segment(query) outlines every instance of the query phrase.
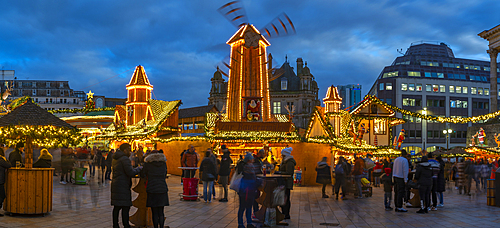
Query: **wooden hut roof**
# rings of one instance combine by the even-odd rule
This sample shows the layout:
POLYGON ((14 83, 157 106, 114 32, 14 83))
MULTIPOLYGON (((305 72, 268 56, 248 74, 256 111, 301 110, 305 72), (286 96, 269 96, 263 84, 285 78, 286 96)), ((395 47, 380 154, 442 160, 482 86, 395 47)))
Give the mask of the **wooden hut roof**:
POLYGON ((73 128, 74 127, 59 118, 50 113, 36 104, 32 102, 29 98, 26 103, 21 106, 17 108, 0 119, 0 127, 15 125, 45 126, 51 125, 57 127, 73 128))

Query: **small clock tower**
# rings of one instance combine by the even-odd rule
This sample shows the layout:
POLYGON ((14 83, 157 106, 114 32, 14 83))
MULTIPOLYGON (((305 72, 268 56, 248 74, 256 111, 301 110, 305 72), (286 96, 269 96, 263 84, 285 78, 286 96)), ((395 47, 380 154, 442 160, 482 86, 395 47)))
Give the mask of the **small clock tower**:
POLYGON ((271 118, 271 113, 269 87, 267 61, 267 53, 266 49, 270 44, 253 25, 247 24, 241 27, 226 43, 231 46, 230 65, 228 80, 227 97, 227 114, 229 119, 236 122, 245 121, 269 121, 271 118))
POLYGON ((131 79, 129 83, 126 87, 128 92, 128 96, 126 104, 126 110, 127 114, 126 119, 126 125, 133 125, 145 117, 148 106, 148 100, 151 99, 151 94, 153 87, 150 83, 146 74, 143 66, 137 66, 131 79))

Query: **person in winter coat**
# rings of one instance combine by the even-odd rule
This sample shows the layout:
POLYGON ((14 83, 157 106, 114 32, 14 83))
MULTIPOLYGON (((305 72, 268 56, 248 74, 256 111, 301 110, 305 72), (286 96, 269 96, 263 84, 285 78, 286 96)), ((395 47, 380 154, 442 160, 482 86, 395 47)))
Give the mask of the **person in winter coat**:
POLYGON ((385 210, 388 211, 392 210, 393 208, 389 205, 391 205, 392 193, 392 187, 394 184, 392 178, 392 172, 391 168, 386 168, 384 169, 385 173, 381 178, 381 182, 382 182, 384 189, 384 202, 385 210))
POLYGON ((376 187, 380 187, 380 181, 381 183, 380 177, 383 173, 384 170, 383 165, 381 162, 376 162, 376 164, 374 168, 373 169, 373 174, 375 182, 374 185, 376 187))
POLYGON ((333 192, 335 195, 337 201, 340 192, 340 188, 342 188, 342 194, 341 199, 345 200, 347 195, 346 186, 347 174, 349 173, 344 157, 340 156, 334 169, 335 177, 335 183, 334 187, 333 192))
POLYGON ((459 158, 460 161, 456 164, 457 172, 456 171, 457 176, 456 181, 457 182, 456 184, 457 188, 458 186, 459 194, 462 194, 462 190, 463 190, 465 194, 466 190, 464 190, 466 177, 465 174, 466 163, 464 162, 462 158, 459 158))
POLYGON ((290 219, 290 209, 291 205, 290 200, 291 191, 293 188, 293 177, 295 169, 296 162, 291 154, 292 150, 292 148, 291 147, 287 147, 281 151, 282 161, 279 168, 279 172, 283 175, 290 175, 291 177, 285 179, 286 182, 285 187, 286 202, 285 205, 281 206, 282 212, 285 216, 285 219, 290 219))
POLYGON ((21 152, 24 146, 24 144, 22 143, 17 143, 16 146, 15 150, 10 153, 9 156, 9 160, 10 162, 12 167, 16 167, 16 164, 18 160, 21 164, 21 166, 25 166, 23 164, 21 152))
POLYGON ((490 168, 488 166, 488 162, 489 161, 485 160, 484 161, 481 165, 481 177, 482 187, 486 192, 487 184, 487 180, 490 176, 490 168))
POLYGON ((221 160, 219 172, 219 183, 222 187, 224 192, 224 197, 219 200, 221 202, 228 202, 228 187, 229 177, 231 170, 231 165, 233 162, 230 156, 230 152, 229 151, 225 145, 221 145, 221 149, 223 153, 221 160))
POLYGON ((439 161, 440 166, 439 175, 438 173, 437 182, 437 187, 436 189, 439 200, 440 203, 436 206, 439 207, 444 207, 444 196, 443 192, 445 192, 446 188, 445 169, 445 163, 440 154, 437 158, 438 163, 439 161))
POLYGON ((207 150, 205 154, 205 158, 202 161, 199 169, 201 173, 202 171, 202 176, 201 178, 203 182, 203 191, 204 201, 207 202, 211 202, 212 196, 213 185, 217 175, 217 169, 216 164, 213 160, 211 150, 207 150))
MULTIPOLYGON (((189 145, 189 148, 187 152, 183 154, 182 160, 181 160, 183 167, 197 167, 198 165, 198 154, 197 154, 193 145, 189 145)), ((196 170, 194 169, 192 170, 186 170, 185 172, 186 178, 192 178, 195 176, 196 170)))
POLYGON ((165 155, 154 149, 145 159, 144 167, 140 175, 147 179, 147 183, 146 187, 147 197, 146 206, 151 207, 152 213, 152 218, 153 224, 155 228, 164 228, 164 207, 169 205, 168 191, 168 187, 165 179, 166 179, 167 170, 166 161, 167 161, 165 155))
POLYGON ((419 194, 421 201, 421 209, 416 212, 419 213, 428 213, 428 209, 430 206, 430 197, 433 180, 432 181, 433 172, 431 168, 431 164, 428 161, 428 160, 427 156, 422 156, 421 161, 417 166, 415 177, 419 186, 419 194))
POLYGON ((129 158, 131 151, 131 147, 129 143, 125 143, 120 146, 119 150, 114 153, 112 163, 113 175, 111 185, 111 205, 115 207, 113 207, 113 228, 119 228, 118 220, 119 214, 121 209, 122 221, 125 228, 129 228, 129 210, 132 205, 131 188, 132 183, 131 178, 138 174, 141 171, 142 167, 134 168, 132 167, 131 162, 129 158))
MULTIPOLYGON (((5 182, 5 178, 6 170, 12 167, 10 162, 5 158, 5 154, 3 149, 1 147, 0 150, 0 208, 2 208, 3 202, 5 200, 6 196, 6 194, 4 186, 5 182)), ((2 217, 5 215, 1 214, 0 213, 0 217, 2 217)))
POLYGON ((62 172, 61 175, 60 184, 65 184, 70 183, 70 172, 73 168, 74 162, 74 154, 72 149, 70 148, 62 148, 61 151, 61 168, 62 172))
POLYGON ((105 174, 105 180, 111 180, 112 166, 112 162, 114 153, 114 149, 111 149, 108 153, 105 160, 106 171, 105 174))
POLYGON ((432 205, 431 210, 436 211, 438 203, 437 202, 437 192, 438 182, 438 178, 440 171, 440 163, 436 160, 432 158, 434 158, 433 153, 428 153, 427 158, 428 156, 428 161, 431 165, 431 168, 433 172, 432 180, 431 195, 432 205))
POLYGON ((361 156, 357 157, 355 153, 354 158, 355 156, 355 162, 354 167, 352 173, 355 179, 355 182, 358 196, 357 197, 358 199, 363 198, 362 195, 362 188, 361 179, 366 176, 364 174, 365 163, 361 156))
POLYGON ((47 149, 43 149, 42 148, 41 153, 37 161, 33 164, 33 168, 50 168, 51 166, 53 157, 52 156, 48 151, 47 149))
POLYGON ((470 195, 472 180, 474 179, 475 175, 475 166, 473 162, 473 161, 468 160, 464 163, 466 164, 465 167, 464 174, 465 172, 465 194, 470 196, 471 194, 470 195))
POLYGON ((247 228, 252 228, 256 227, 252 223, 252 209, 254 200, 257 193, 257 182, 256 173, 257 169, 254 165, 254 156, 250 152, 246 152, 243 160, 238 164, 237 168, 237 172, 242 175, 242 176, 238 192, 239 198, 239 207, 237 216, 238 218, 238 228, 246 228, 243 224, 243 215, 245 212, 247 224, 247 228))
POLYGON ((499 162, 498 160, 493 162, 492 161, 491 168, 491 174, 490 179, 495 179, 495 175, 496 171, 499 167, 499 162))
POLYGON ((329 198, 325 191, 326 190, 326 186, 331 184, 331 173, 330 175, 331 170, 330 166, 327 163, 327 157, 323 157, 321 161, 317 163, 317 165, 315 169, 317 173, 316 182, 323 185, 322 188, 322 198, 329 198))

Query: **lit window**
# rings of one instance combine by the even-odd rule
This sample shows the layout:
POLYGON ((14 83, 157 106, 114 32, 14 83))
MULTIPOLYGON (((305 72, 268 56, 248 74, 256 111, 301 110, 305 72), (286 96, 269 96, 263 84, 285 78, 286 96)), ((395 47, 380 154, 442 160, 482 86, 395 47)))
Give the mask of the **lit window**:
POLYGON ((484 71, 490 71, 490 67, 484 67, 484 71))
POLYGON ((455 91, 455 87, 452 85, 449 86, 449 91, 450 93, 454 93, 455 91))
POLYGON ((416 91, 422 91, 422 84, 416 84, 416 91))
POLYGON ((478 91, 478 95, 483 95, 483 88, 478 88, 477 93, 478 91))
POLYGON ((462 108, 468 108, 468 101, 462 101, 462 108))
POLYGON ((471 94, 476 94, 477 90, 476 92, 476 87, 471 87, 471 94))
POLYGON ((444 74, 442 73, 437 73, 437 77, 440 78, 444 78, 444 74))
POLYGON ((457 100, 456 103, 456 107, 458 108, 462 108, 462 101, 461 100, 457 100))
POLYGON ((414 83, 410 83, 408 87, 408 90, 411 91, 415 91, 415 84, 414 83))
POLYGON ((490 94, 489 93, 489 89, 485 88, 484 89, 484 95, 489 96, 490 94))
POLYGON ((429 72, 425 72, 424 75, 425 73, 425 77, 431 77, 431 73, 429 72))
POLYGON ((432 84, 434 85, 432 85, 433 87, 433 92, 437 92, 435 93, 439 92, 439 85, 432 84))
POLYGON ((392 83, 386 83, 386 90, 392 90, 392 83))
POLYGON ((407 87, 408 87, 406 83, 402 83, 401 86, 401 90, 403 91, 407 91, 407 87))
POLYGON ((281 81, 281 90, 287 90, 287 79, 285 78, 284 77, 281 81))
POLYGON ((456 93, 461 93, 462 91, 462 87, 460 86, 456 86, 455 89, 456 93))
POLYGON ((379 90, 384 90, 385 89, 384 84, 385 83, 380 83, 379 86, 379 90))
POLYGON ((455 108, 456 106, 456 101, 455 100, 451 100, 450 102, 450 106, 451 108, 455 108))
POLYGON ((440 85, 439 88, 440 88, 440 92, 442 93, 446 92, 445 85, 440 85))
POLYGON ((273 113, 276 114, 281 114, 281 102, 273 102, 273 113))
POLYGON ((469 93, 468 92, 468 87, 467 86, 463 86, 462 88, 462 92, 465 94, 469 93))
POLYGON ((431 92, 432 90, 432 85, 428 84, 426 84, 426 90, 427 92, 431 92))
POLYGON ((383 78, 397 77, 399 74, 399 72, 397 71, 393 72, 388 72, 383 74, 383 78))
POLYGON ((421 73, 419 72, 412 71, 408 71, 408 76, 417 77, 421 77, 421 73))

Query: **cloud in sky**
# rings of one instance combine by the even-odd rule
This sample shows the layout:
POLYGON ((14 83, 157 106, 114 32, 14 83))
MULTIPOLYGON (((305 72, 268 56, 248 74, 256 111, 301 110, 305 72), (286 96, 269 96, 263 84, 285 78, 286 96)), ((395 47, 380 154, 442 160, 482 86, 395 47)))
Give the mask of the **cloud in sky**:
MULTIPOLYGON (((20 1, 6 1, 0 11, 0 67, 16 70, 16 75, 19 79, 68 80, 74 90, 93 90, 96 94, 112 97, 126 97, 125 86, 129 81, 135 66, 143 64, 154 88, 154 97, 163 100, 183 99, 184 107, 207 105, 211 79, 217 64, 229 55, 229 46, 224 43, 238 30, 217 12, 218 8, 230 0, 203 1, 199 0, 187 1, 96 1, 20 1)), ((453 50, 456 57, 487 60, 487 42, 476 35, 480 32, 495 26, 500 22, 496 9, 500 9, 500 2, 483 0, 470 1, 460 0, 429 0, 407 1, 385 0, 378 1, 366 0, 305 1, 293 0, 284 1, 242 0, 250 22, 260 29, 282 12, 286 12, 293 22, 297 30, 297 35, 270 39, 271 45, 268 49, 280 66, 285 60, 285 54, 293 67, 297 58, 301 57, 307 62, 320 87, 320 99, 329 85, 352 84, 361 84, 366 94, 385 65, 390 65, 399 54, 396 50, 402 48, 404 52, 414 41, 438 41, 447 43, 453 50)))

